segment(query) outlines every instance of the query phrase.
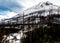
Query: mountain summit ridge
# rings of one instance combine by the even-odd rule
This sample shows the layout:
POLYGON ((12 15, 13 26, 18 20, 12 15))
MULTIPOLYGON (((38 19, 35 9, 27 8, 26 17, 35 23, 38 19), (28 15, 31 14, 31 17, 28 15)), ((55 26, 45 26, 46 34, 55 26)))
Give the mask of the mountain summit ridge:
POLYGON ((38 6, 42 7, 48 5, 53 5, 51 2, 47 1, 46 2, 42 2, 35 6, 37 7, 38 6))
POLYGON ((60 6, 56 5, 55 5, 52 3, 48 1, 44 2, 41 2, 38 4, 32 7, 25 10, 24 9, 24 14, 28 14, 34 12, 41 10, 45 10, 43 9, 47 10, 52 9, 57 9, 59 6, 60 8, 60 6))
POLYGON ((15 18, 21 16, 23 16, 23 12, 25 16, 26 15, 30 13, 37 12, 38 11, 45 10, 54 9, 52 8, 57 9, 59 6, 60 8, 60 6, 55 5, 52 3, 48 1, 44 2, 41 2, 34 6, 23 11, 15 16, 15 18))

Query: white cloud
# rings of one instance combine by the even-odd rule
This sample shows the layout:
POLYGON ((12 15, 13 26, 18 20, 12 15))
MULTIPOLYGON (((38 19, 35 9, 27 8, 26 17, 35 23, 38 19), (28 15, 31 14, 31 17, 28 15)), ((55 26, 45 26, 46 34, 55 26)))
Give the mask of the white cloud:
POLYGON ((0 19, 5 19, 10 18, 18 14, 13 12, 9 12, 5 15, 0 15, 0 19))
POLYGON ((19 1, 19 0, 16 1, 23 6, 25 9, 26 7, 26 9, 38 4, 40 1, 41 0, 24 0, 20 2, 19 1))

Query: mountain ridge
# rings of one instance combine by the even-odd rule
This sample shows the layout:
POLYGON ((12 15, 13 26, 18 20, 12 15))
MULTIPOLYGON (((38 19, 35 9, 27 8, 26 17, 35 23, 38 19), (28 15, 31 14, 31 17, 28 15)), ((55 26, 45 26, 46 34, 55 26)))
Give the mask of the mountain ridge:
POLYGON ((39 11, 43 10, 47 10, 60 8, 60 6, 55 5, 52 3, 48 1, 44 2, 41 2, 34 6, 25 10, 11 18, 17 18, 15 17, 23 16, 23 12, 25 16, 26 14, 27 16, 27 14, 39 11))

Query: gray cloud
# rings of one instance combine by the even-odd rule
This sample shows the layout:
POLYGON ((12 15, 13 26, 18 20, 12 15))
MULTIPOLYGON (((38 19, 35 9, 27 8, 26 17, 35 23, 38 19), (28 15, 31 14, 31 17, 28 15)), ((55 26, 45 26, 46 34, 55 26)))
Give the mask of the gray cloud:
POLYGON ((4 10, 2 11, 6 10, 13 11, 18 12, 16 11, 22 10, 23 6, 20 4, 17 3, 19 2, 15 2, 18 0, 14 1, 16 0, 0 0, 0 10, 4 10))

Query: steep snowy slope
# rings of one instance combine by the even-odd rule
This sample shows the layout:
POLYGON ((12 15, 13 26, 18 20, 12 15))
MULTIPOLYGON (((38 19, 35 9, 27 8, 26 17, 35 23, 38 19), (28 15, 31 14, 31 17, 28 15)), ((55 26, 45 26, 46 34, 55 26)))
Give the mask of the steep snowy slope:
POLYGON ((60 9, 60 6, 55 5, 50 2, 46 1, 48 2, 41 2, 37 5, 27 9, 21 12, 19 13, 21 14, 16 14, 18 15, 14 16, 15 18, 21 16, 23 16, 23 12, 25 16, 26 15, 27 15, 31 13, 38 12, 39 11, 43 13, 42 15, 44 15, 44 12, 46 14, 50 13, 48 12, 51 11, 52 9, 55 10, 51 12, 53 13, 57 13, 57 10, 60 9), (45 11, 45 12, 42 11, 46 10, 45 11))
POLYGON ((37 5, 30 8, 24 11, 24 13, 25 15, 31 13, 43 10, 47 10, 47 11, 51 9, 58 9, 59 6, 54 5, 51 3, 47 1, 48 2, 42 2, 37 5))

